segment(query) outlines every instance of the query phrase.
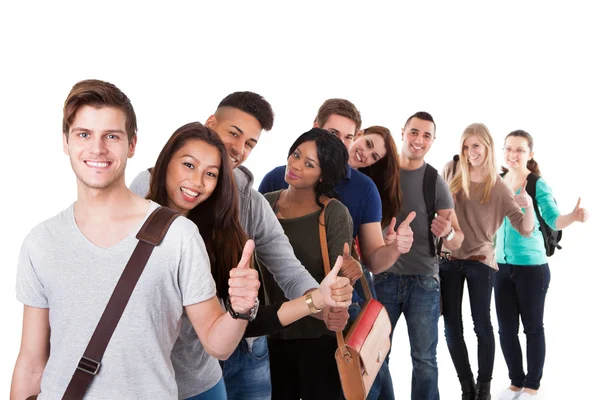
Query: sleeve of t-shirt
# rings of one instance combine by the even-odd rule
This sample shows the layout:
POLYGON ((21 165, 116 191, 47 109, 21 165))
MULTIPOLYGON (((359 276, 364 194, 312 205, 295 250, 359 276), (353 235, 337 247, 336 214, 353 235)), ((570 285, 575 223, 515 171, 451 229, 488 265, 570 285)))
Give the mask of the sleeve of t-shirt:
POLYGON ((38 308, 49 308, 48 300, 42 283, 36 272, 32 252, 33 245, 32 233, 24 241, 22 245, 18 261, 16 289, 16 296, 19 301, 25 305, 38 308))
POLYGON ((285 166, 280 166, 275 168, 265 175, 259 186, 258 191, 262 194, 273 192, 278 190, 287 188, 288 186, 285 180, 285 166))
MULTIPOLYGON (((364 205, 362 208, 362 217, 360 222, 356 222, 361 224, 360 225, 368 223, 377 222, 381 222, 382 218, 382 204, 380 195, 375 184, 371 179, 367 177, 367 184, 364 189, 365 189, 365 194, 356 194, 359 195, 364 196, 364 205)), ((356 228, 360 231, 360 226, 356 228)))
POLYGON ((149 191, 151 174, 148 170, 143 170, 136 176, 129 186, 130 190, 139 196, 145 198, 149 191))
POLYGON ((436 184, 436 197, 435 210, 454 209, 454 204, 451 193, 449 189, 448 185, 442 178, 438 173, 436 184))
POLYGON ((556 220, 560 215, 560 211, 554 199, 551 189, 547 183, 543 178, 539 178, 536 183, 536 199, 540 213, 547 225, 556 231, 556 220))
POLYGON ((216 286, 211 272, 210 263, 204 242, 197 230, 192 235, 182 254, 179 266, 178 276, 182 299, 183 306, 187 306, 205 301, 216 295, 216 286))
POLYGON ((352 219, 346 207, 340 202, 336 200, 332 200, 328 205, 326 209, 325 218, 327 240, 330 263, 330 267, 333 268, 338 255, 342 255, 344 243, 347 243, 351 246, 353 228, 352 219))

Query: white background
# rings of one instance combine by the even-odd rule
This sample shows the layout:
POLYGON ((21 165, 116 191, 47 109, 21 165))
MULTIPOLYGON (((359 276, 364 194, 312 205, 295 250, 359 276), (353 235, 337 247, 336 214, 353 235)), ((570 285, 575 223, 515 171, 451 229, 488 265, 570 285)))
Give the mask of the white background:
MULTIPOLYGON (((593 216, 586 225, 577 224, 564 232, 563 247, 550 261, 552 278, 546 304, 547 358, 541 392, 546 400, 595 396, 598 366, 597 323, 597 203, 595 199, 599 107, 598 16, 587 3, 535 4, 423 3, 417 6, 393 6, 389 3, 317 2, 258 4, 254 2, 171 5, 164 2, 131 5, 106 2, 20 2, 0 5, 0 105, 2 137, 0 164, 2 187, 1 293, 3 306, 0 372, 0 397, 7 396, 20 341, 22 305, 16 301, 14 286, 20 243, 33 226, 68 206, 75 198, 75 180, 61 145, 62 104, 72 85, 81 79, 96 78, 113 82, 132 99, 139 121, 138 152, 129 163, 126 177, 128 184, 139 171, 152 165, 166 140, 175 129, 191 120, 204 122, 224 96, 236 90, 255 90, 271 102, 276 114, 274 130, 264 134, 246 165, 255 173, 257 184, 266 172, 285 161, 287 149, 298 135, 309 129, 320 104, 329 97, 344 97, 354 102, 363 114, 364 127, 377 124, 390 127, 401 147, 400 129, 408 116, 418 110, 430 111, 438 124, 437 139, 426 159, 439 169, 457 151, 462 130, 471 122, 483 122, 492 130, 499 156, 503 138, 510 130, 525 129, 534 136, 536 157, 563 213, 571 211, 579 195, 593 216)), ((397 399, 410 398, 411 365, 405 324, 402 318, 395 333, 391 364, 397 399)), ((446 347, 440 320, 439 367, 442 398, 458 398, 459 384, 446 347)), ((507 372, 496 334, 497 349, 492 391, 496 392, 509 384, 507 372)), ((476 372, 476 342, 467 305, 465 327, 472 363, 476 372)))

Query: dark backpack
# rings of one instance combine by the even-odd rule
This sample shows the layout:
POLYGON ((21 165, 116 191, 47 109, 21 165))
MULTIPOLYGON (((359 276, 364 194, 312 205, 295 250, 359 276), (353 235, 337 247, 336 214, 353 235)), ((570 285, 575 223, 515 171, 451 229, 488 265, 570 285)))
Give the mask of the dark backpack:
MULTIPOLYGON (((431 231, 431 225, 436 215, 435 203, 436 195, 436 184, 438 175, 438 171, 427 163, 426 165, 423 183, 423 192, 428 218, 428 233, 430 252, 431 257, 436 257, 439 253, 438 237, 437 239, 431 231)), ((439 244, 441 244, 440 240, 439 244)))
MULTIPOLYGON (((531 172, 527 177, 526 191, 532 199, 534 208, 539 224, 539 228, 542 233, 547 256, 549 257, 553 255, 556 249, 563 249, 559 244, 562 237, 562 230, 556 231, 549 226, 541 216, 536 198, 536 185, 540 176, 531 172)), ((504 177, 505 173, 502 173, 500 176, 504 177)))

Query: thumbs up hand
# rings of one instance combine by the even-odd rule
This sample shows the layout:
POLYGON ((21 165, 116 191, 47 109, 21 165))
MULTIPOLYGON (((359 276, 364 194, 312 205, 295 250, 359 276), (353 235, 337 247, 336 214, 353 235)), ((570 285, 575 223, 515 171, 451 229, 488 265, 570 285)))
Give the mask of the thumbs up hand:
POLYGON ((410 224, 416 216, 416 214, 413 210, 400 225, 393 235, 389 233, 393 231, 393 224, 390 224, 391 229, 388 229, 385 240, 395 244, 397 249, 399 250, 400 254, 404 254, 409 252, 413 242, 413 232, 410 226, 410 224), (393 241, 391 240, 393 237, 393 241))
POLYGON ((362 268, 359 262, 350 255, 350 248, 348 243, 345 243, 343 249, 342 261, 341 268, 341 274, 349 279, 351 284, 354 284, 355 281, 359 279, 363 272, 362 268))
POLYGON ((581 207, 580 206, 581 200, 580 196, 576 205, 572 212, 572 214, 574 221, 580 222, 584 222, 588 220, 589 215, 586 209, 581 207))
POLYGON ((232 308, 238 313, 245 314, 254 306, 260 284, 258 277, 258 271, 254 269, 250 268, 250 262, 255 243, 251 240, 248 240, 244 247, 241 259, 236 267, 230 270, 230 278, 228 282, 229 286, 229 295, 232 308))
POLYGON ((391 220, 385 235, 384 237, 384 241, 385 245, 388 245, 393 244, 396 238, 396 233, 394 229, 394 228, 396 224, 396 219, 394 216, 391 220))
POLYGON ((436 237, 440 238, 444 238, 450 234, 452 228, 450 219, 447 219, 442 216, 438 214, 432 222, 431 227, 431 231, 436 237))
POLYGON ((527 181, 525 180, 520 190, 520 193, 514 196, 515 201, 520 208, 524 208, 526 209, 532 207, 533 203, 531 198, 527 192, 526 189, 527 181))
POLYGON ((313 294, 313 300, 317 308, 323 308, 323 306, 338 307, 348 307, 351 303, 352 293, 353 289, 349 279, 347 277, 339 276, 338 275, 345 259, 339 255, 333 268, 323 280, 320 285, 318 290, 313 294), (319 296, 315 293, 320 291, 319 296))

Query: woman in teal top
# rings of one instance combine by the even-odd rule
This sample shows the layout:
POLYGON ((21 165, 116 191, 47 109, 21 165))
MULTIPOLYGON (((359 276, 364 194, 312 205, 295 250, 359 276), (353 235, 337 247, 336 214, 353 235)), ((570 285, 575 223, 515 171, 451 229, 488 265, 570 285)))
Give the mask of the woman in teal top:
MULTIPOLYGON (((540 385, 545 357, 545 340, 543 320, 545 298, 550 280, 550 271, 548 266, 542 233, 539 229, 539 222, 536 217, 534 231, 530 238, 523 237, 513 228, 506 217, 496 236, 496 259, 499 268, 494 285, 496 307, 501 347, 509 372, 511 386, 500 395, 499 400, 526 399, 535 398, 540 385), (518 335, 519 327, 519 316, 523 323, 527 344, 527 375, 524 371, 521 348, 518 335)), ((504 159, 506 166, 504 178, 506 184, 518 195, 529 173, 540 175, 539 167, 533 159, 533 140, 530 134, 520 129, 507 135, 504 145, 504 159)), ((579 200, 572 213, 561 215, 556 205, 550 188, 543 178, 538 178, 536 185, 536 199, 540 213, 547 225, 556 230, 562 230, 576 221, 583 222, 587 219, 587 211, 580 207, 579 200)))

